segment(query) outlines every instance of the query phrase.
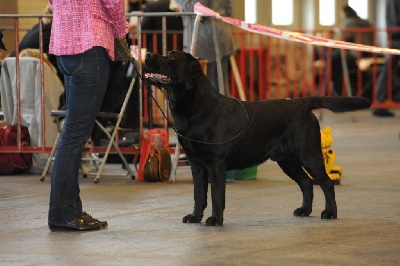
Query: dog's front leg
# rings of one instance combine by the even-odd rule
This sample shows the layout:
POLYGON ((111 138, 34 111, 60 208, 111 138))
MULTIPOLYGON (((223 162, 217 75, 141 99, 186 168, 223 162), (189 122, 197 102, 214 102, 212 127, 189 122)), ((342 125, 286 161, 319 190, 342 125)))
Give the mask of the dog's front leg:
POLYGON ((194 188, 194 208, 193 213, 188 215, 184 216, 182 222, 185 223, 199 223, 202 221, 204 210, 207 206, 208 181, 208 175, 206 171, 200 166, 195 163, 191 163, 192 172, 194 188))
POLYGON ((226 179, 226 167, 225 163, 219 163, 209 168, 210 177, 211 185, 212 207, 212 216, 206 220, 206 225, 209 226, 223 225, 223 214, 225 207, 225 201, 226 179))

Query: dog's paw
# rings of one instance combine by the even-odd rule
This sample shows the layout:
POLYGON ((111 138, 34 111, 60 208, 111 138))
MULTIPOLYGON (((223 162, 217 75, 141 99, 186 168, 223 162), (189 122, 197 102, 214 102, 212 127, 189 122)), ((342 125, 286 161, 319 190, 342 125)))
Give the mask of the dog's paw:
POLYGON ((223 225, 223 221, 216 221, 218 220, 214 217, 212 216, 208 218, 205 223, 206 226, 221 226, 223 225))
POLYGON ((310 215, 312 211, 303 207, 299 207, 301 208, 297 208, 294 212, 294 214, 293 212, 294 216, 305 217, 311 216, 310 215))
POLYGON ((189 215, 184 216, 182 222, 185 223, 200 223, 202 219, 202 216, 195 216, 191 214, 187 214, 189 215))
POLYGON ((321 214, 321 219, 337 219, 337 213, 334 213, 331 211, 324 210, 321 214))

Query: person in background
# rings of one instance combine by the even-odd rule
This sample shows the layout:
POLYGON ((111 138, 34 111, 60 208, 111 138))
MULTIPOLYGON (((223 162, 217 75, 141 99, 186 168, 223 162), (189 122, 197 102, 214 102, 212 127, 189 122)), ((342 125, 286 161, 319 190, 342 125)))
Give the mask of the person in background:
POLYGON ((146 2, 146 0, 128 0, 128 13, 131 12, 135 11, 139 11, 143 9, 142 7, 146 2))
POLYGON ((114 38, 125 38, 128 31, 128 24, 125 17, 125 0, 92 0, 89 6, 85 1, 77 0, 48 0, 53 10, 53 20, 49 52, 57 57, 58 66, 64 75, 66 88, 66 116, 63 130, 54 162, 51 180, 51 187, 48 220, 49 230, 97 230, 107 226, 107 222, 96 219, 82 210, 78 177, 79 168, 82 156, 82 149, 91 134, 95 118, 101 106, 107 85, 110 68, 110 62, 115 59, 114 50, 114 38))
MULTIPOLYGON (((358 43, 366 45, 373 45, 373 31, 363 31, 365 32, 358 31, 352 32, 354 31, 346 31, 346 29, 357 28, 362 28, 366 29, 374 27, 368 20, 363 19, 359 17, 356 11, 348 5, 343 6, 341 14, 342 14, 343 20, 341 24, 342 34, 342 40, 348 42, 358 43)), ((371 54, 366 54, 369 55, 371 54)))
MULTIPOLYGON (((373 28, 372 24, 367 20, 360 18, 355 10, 346 4, 341 11, 341 15, 343 18, 340 29, 343 41, 357 43, 365 45, 373 45, 373 31, 362 31, 361 28, 364 29, 373 28), (350 29, 355 29, 354 31, 350 31, 350 29)), ((343 71, 341 55, 341 51, 335 48, 332 52, 332 73, 333 89, 335 94, 340 96, 342 95, 343 81, 343 71)), ((357 94, 356 93, 358 77, 357 77, 358 65, 357 67, 358 51, 348 50, 345 53, 347 66, 349 73, 349 77, 353 95, 357 94)), ((367 52, 361 52, 361 57, 369 57, 372 55, 367 52)))
MULTIPOLYGON (((216 47, 213 41, 213 19, 211 18, 203 17, 199 28, 197 44, 197 48, 194 56, 207 60, 207 74, 208 78, 216 90, 219 91, 217 67, 217 61, 215 49, 216 47)), ((224 90, 227 90, 229 85, 229 75, 228 71, 229 67, 229 58, 234 52, 232 36, 232 30, 230 25, 219 20, 214 20, 216 32, 222 65, 224 90)), ((194 4, 198 2, 217 12, 222 16, 231 16, 232 14, 231 0, 175 0, 179 5, 183 12, 193 12, 194 8, 194 4)), ((191 52, 193 26, 194 24, 194 19, 188 16, 184 16, 183 19, 184 32, 183 49, 186 52, 191 52)))
MULTIPOLYGON (((143 17, 142 24, 142 31, 158 31, 156 41, 156 47, 153 39, 153 33, 146 34, 146 46, 147 50, 156 53, 163 54, 163 47, 161 29, 162 31, 162 17, 153 17, 149 16, 143 17)), ((166 25, 167 31, 174 31, 174 33, 167 33, 167 41, 166 45, 167 51, 172 50, 183 50, 183 40, 181 32, 183 31, 182 17, 174 16, 167 16, 166 19, 166 25), (176 47, 174 47, 174 34, 176 34, 176 47)), ((149 2, 144 5, 144 12, 174 12, 170 7, 170 0, 157 0, 159 1, 149 2)))
MULTIPOLYGON (((43 47, 43 51, 47 56, 52 65, 56 68, 59 79, 63 82, 64 77, 60 70, 58 69, 56 56, 49 54, 49 48, 51 32, 52 18, 50 17, 43 17, 42 20, 43 47)), ((37 23, 26 33, 19 44, 19 52, 25 49, 31 48, 34 49, 40 49, 40 23, 37 23)), ((44 14, 48 15, 52 15, 53 13, 50 5, 47 5, 44 10, 44 14)), ((13 51, 9 56, 16 57, 16 51, 13 51)))
POLYGON ((182 8, 180 6, 176 1, 177 0, 170 0, 169 8, 173 11, 176 12, 182 12, 182 8))
MULTIPOLYGON (((393 101, 400 102, 400 77, 399 68, 400 56, 396 55, 387 55, 385 62, 381 69, 377 78, 377 87, 376 102, 383 103, 387 98, 388 86, 388 74, 390 70, 392 74, 392 79, 390 82, 392 82, 392 97, 393 101)), ((396 0, 387 0, 386 5, 386 20, 388 31, 388 44, 390 48, 396 49, 400 49, 400 30, 393 29, 393 31, 389 30, 391 28, 400 27, 400 1, 396 0)), ((388 109, 382 108, 377 108, 372 111, 372 115, 379 117, 393 117, 394 113, 388 109)))
MULTIPOLYGON (((136 41, 136 32, 138 20, 138 16, 131 16, 129 17, 128 18, 128 24, 129 30, 130 30, 126 36, 126 40, 129 46, 130 45, 134 44, 133 45, 137 44, 136 41)), ((147 1, 147 0, 127 0, 127 13, 136 12, 143 12, 144 7, 147 1)), ((153 0, 148 0, 150 1, 152 1, 153 0)))
MULTIPOLYGON (((137 28, 138 21, 138 17, 136 16, 130 16, 129 18, 129 22, 128 24, 131 31, 127 34, 126 39, 129 45, 134 44, 135 44, 136 39, 134 35, 136 34, 135 31, 137 28)), ((142 12, 145 4, 147 2, 144 0, 128 0, 128 13, 133 12, 142 12)))

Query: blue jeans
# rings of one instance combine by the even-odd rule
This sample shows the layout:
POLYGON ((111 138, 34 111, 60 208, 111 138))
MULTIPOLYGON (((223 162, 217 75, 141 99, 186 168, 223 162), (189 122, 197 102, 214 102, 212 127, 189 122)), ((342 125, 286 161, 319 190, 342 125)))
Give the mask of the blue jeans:
MULTIPOLYGON (((389 71, 392 71, 392 99, 397 102, 400 101, 400 93, 399 89, 400 85, 400 78, 397 73, 397 69, 399 68, 400 56, 396 55, 390 55, 392 56, 387 55, 386 58, 385 63, 382 67, 377 78, 377 83, 376 102, 381 103, 388 99, 388 94, 387 96, 388 88, 388 75, 389 71), (389 56, 391 59, 391 66, 390 63, 389 56)), ((400 49, 400 41, 394 40, 393 39, 391 48, 400 49)))
POLYGON ((82 203, 80 197, 80 192, 78 178, 78 174, 82 157, 82 150, 86 141, 89 139, 93 128, 96 115, 99 111, 106 91, 108 81, 110 65, 110 59, 106 51, 103 47, 96 46, 85 52, 77 55, 59 56, 57 58, 58 67, 64 75, 66 88, 66 116, 62 134, 58 147, 52 172, 50 200, 48 218, 48 223, 63 223, 71 221, 76 217, 82 215, 82 203))

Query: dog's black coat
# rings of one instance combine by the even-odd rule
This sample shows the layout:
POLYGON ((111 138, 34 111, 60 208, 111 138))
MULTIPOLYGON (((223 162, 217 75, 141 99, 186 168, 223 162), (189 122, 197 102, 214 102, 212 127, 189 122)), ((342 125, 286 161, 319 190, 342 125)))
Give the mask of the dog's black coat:
POLYGON ((168 93, 169 103, 179 141, 186 153, 191 165, 194 185, 194 211, 182 219, 186 223, 197 223, 202 221, 204 210, 207 206, 208 179, 211 183, 212 207, 212 216, 206 220, 206 225, 223 225, 223 213, 225 206, 225 192, 226 170, 235 169, 242 169, 263 163, 269 159, 277 162, 284 172, 298 184, 303 194, 302 206, 293 211, 295 216, 308 216, 312 213, 313 183, 307 174, 307 171, 320 186, 325 196, 326 206, 321 215, 321 219, 337 219, 334 185, 326 173, 321 148, 321 139, 319 122, 311 110, 318 108, 326 108, 335 112, 351 111, 370 107, 370 102, 364 98, 354 97, 309 97, 290 100, 283 99, 252 102, 243 102, 218 94, 203 73, 200 63, 190 54, 178 51, 171 51, 165 56, 151 53, 147 54, 145 63, 149 71, 154 72, 146 77, 150 83, 165 88, 168 93))

